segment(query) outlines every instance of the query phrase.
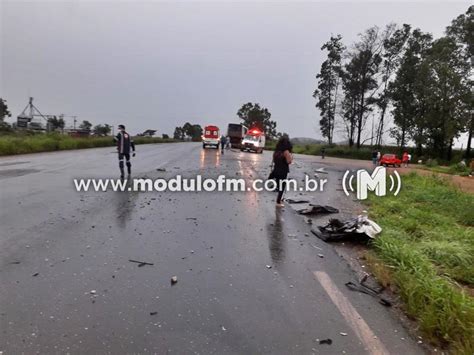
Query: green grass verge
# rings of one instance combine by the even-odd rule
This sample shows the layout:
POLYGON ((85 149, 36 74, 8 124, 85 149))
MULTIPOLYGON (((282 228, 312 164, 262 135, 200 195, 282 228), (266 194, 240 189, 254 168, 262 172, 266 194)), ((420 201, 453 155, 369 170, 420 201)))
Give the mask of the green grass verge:
MULTIPOLYGON (((372 150, 377 150, 384 154, 388 153, 395 154, 400 157, 402 152, 399 147, 393 146, 384 146, 380 148, 369 146, 363 146, 359 149, 353 147, 338 145, 311 144, 299 145, 297 144, 293 146, 293 153, 309 155, 321 155, 321 151, 324 146, 325 150, 325 155, 329 157, 334 157, 365 160, 372 161, 372 150)), ((438 165, 437 161, 424 156, 417 156, 415 148, 408 148, 406 149, 412 156, 411 164, 415 164, 418 160, 434 162, 437 166, 438 165)), ((448 173, 455 174, 468 175, 468 169, 464 169, 460 170, 459 164, 455 164, 445 169, 449 171, 448 173)), ((452 161, 461 161, 462 157, 462 152, 458 150, 453 150, 453 154, 452 161)), ((270 150, 275 150, 276 141, 267 141, 265 149, 270 150)), ((441 163, 446 163, 448 162, 441 161, 441 163)))
MULTIPOLYGON (((0 155, 10 155, 42 152, 91 148, 98 147, 114 146, 113 137, 94 137, 76 138, 65 135, 57 134, 36 134, 34 135, 26 135, 22 136, 10 135, 0 136, 0 155)), ((173 139, 169 139, 146 137, 134 137, 135 144, 175 142, 173 139)))
POLYGON ((460 191, 441 178, 434 176, 420 176, 413 173, 403 176, 403 187, 400 195, 381 198, 372 196, 368 200, 371 217, 384 228, 381 236, 373 241, 375 257, 384 264, 386 274, 389 274, 391 284, 395 285, 405 304, 407 314, 419 321, 420 328, 433 343, 443 346, 448 346, 453 353, 474 354, 474 196, 460 191))
POLYGON ((424 165, 420 165, 419 167, 425 170, 428 170, 437 173, 441 173, 453 175, 468 176, 470 172, 471 169, 467 166, 460 164, 462 163, 456 163, 458 164, 453 164, 448 166, 432 165, 434 166, 424 165))

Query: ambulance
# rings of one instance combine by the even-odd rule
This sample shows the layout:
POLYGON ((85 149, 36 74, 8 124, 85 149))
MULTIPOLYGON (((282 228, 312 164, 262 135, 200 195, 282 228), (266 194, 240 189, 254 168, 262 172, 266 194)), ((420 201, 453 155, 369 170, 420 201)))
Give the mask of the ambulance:
POLYGON ((243 138, 241 147, 241 151, 251 151, 262 154, 265 146, 265 133, 261 130, 257 128, 252 128, 248 130, 248 131, 244 138, 243 138))
POLYGON ((204 133, 202 137, 203 149, 204 149, 208 146, 213 146, 217 148, 219 148, 220 138, 219 132, 219 128, 217 126, 209 125, 210 126, 205 126, 204 131, 204 133))

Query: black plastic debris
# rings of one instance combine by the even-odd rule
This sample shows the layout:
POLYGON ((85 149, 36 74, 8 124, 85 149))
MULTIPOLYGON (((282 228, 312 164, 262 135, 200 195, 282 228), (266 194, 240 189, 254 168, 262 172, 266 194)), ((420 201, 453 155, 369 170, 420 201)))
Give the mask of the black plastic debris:
POLYGON ((309 208, 302 209, 297 211, 298 214, 305 215, 311 215, 326 214, 339 213, 339 210, 331 206, 327 206, 317 205, 310 204, 309 208))
POLYGON ((164 168, 158 168, 155 170, 162 172, 166 172, 166 169, 164 168))
POLYGON ((158 314, 158 312, 154 311, 155 312, 150 312, 150 315, 153 316, 158 314))
POLYGON ((327 339, 323 339, 319 340, 319 344, 321 345, 324 344, 331 345, 332 343, 332 339, 328 338, 327 339))
POLYGON ((290 199, 285 199, 284 201, 290 204, 296 204, 309 203, 309 201, 308 200, 304 200, 300 199, 302 200, 290 199))
POLYGON ((380 226, 363 215, 343 221, 336 219, 330 219, 328 224, 324 226, 320 226, 315 229, 311 229, 311 232, 321 239, 326 242, 340 242, 344 241, 365 242, 376 237, 382 230, 380 226))
POLYGON ((155 264, 146 262, 135 260, 129 259, 129 262, 136 263, 138 264, 138 267, 142 267, 146 265, 154 266, 153 265, 155 264))
POLYGON ((378 299, 379 303, 387 307, 391 307, 392 306, 391 302, 384 298, 380 296, 380 294, 383 289, 383 288, 380 290, 376 290, 362 283, 358 285, 352 282, 348 282, 344 284, 352 291, 360 292, 366 294, 367 294, 378 299))
POLYGON ((31 276, 34 277, 35 277, 39 275, 38 271, 37 273, 35 273, 31 276))

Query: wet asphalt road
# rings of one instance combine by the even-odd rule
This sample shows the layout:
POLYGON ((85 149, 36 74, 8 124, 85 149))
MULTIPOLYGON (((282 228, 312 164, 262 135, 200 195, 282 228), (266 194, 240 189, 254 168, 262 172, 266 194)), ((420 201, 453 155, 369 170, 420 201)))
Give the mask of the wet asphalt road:
MULTIPOLYGON (((391 313, 370 296, 349 291, 343 285, 357 277, 329 245, 310 235, 310 227, 290 206, 282 210, 274 208, 275 194, 268 192, 163 193, 153 192, 75 192, 73 178, 117 177, 118 173, 116 154, 112 148, 95 149, 0 158, 0 350, 5 354, 86 354, 193 353, 206 354, 365 354, 370 352, 315 275, 316 271, 324 271, 357 311, 389 353, 396 354, 423 353, 391 313), (332 345, 320 345, 315 339, 332 338, 332 345), (129 258, 154 264, 140 267, 129 258), (171 287, 170 278, 177 275, 178 283, 171 287)), ((213 176, 224 174, 249 180, 268 176, 271 157, 268 151, 261 155, 228 150, 223 157, 214 149, 202 150, 200 144, 182 143, 138 146, 138 155, 133 160, 134 177, 173 177, 177 174, 213 176)), ((314 174, 315 169, 325 167, 329 174, 325 192, 309 194, 312 201, 341 209, 340 217, 348 216, 361 207, 341 193, 339 180, 345 164, 313 157, 298 156, 290 174, 300 179, 304 173, 314 174)), ((313 220, 316 225, 323 222, 327 217, 313 220)), ((297 193, 289 193, 287 197, 302 197, 297 193)))

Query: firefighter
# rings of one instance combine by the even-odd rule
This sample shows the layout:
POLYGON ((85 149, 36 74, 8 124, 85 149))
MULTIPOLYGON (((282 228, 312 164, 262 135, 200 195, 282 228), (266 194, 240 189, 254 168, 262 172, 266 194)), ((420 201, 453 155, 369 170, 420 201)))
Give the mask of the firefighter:
POLYGON ((131 173, 130 150, 134 151, 133 152, 133 157, 135 157, 135 145, 132 138, 125 130, 125 125, 118 125, 118 134, 113 138, 117 143, 117 147, 119 163, 119 167, 121 172, 121 179, 124 179, 124 159, 126 160, 127 170, 129 177, 131 173))

